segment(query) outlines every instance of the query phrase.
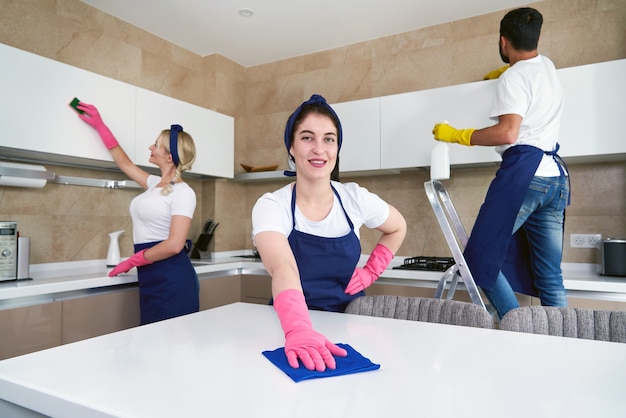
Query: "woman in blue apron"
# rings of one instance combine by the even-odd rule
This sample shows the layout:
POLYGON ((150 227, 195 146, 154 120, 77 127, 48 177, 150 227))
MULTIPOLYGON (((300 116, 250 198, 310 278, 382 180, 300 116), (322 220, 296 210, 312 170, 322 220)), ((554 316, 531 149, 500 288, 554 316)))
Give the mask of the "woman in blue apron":
POLYGON ((109 273, 110 277, 126 272, 137 266, 140 295, 141 324, 146 324, 199 311, 199 285, 197 275, 184 249, 196 204, 195 192, 181 178, 182 172, 190 169, 195 159, 195 147, 192 137, 179 125, 172 125, 170 129, 162 131, 150 149, 150 162, 158 166, 161 172, 160 176, 151 175, 134 164, 128 157, 104 122, 95 106, 80 102, 77 108, 84 112, 78 116, 97 131, 103 143, 109 150, 118 167, 127 175, 146 190, 131 201, 130 210, 133 223, 134 255, 119 264, 109 273))
POLYGON ((285 145, 296 170, 296 181, 272 193, 265 193, 255 204, 252 214, 254 243, 272 280, 273 303, 285 334, 285 352, 291 367, 298 368, 300 360, 307 369, 322 371, 327 368, 335 368, 335 356, 346 356, 345 352, 313 329, 307 309, 343 312, 350 301, 364 293, 364 289, 373 283, 387 267, 402 243, 406 232, 406 222, 397 210, 372 193, 354 183, 342 183, 331 179, 336 168, 342 140, 341 124, 336 114, 322 96, 314 95, 290 116, 285 131, 285 145), (357 268, 361 253, 359 230, 362 225, 379 230, 383 234, 363 268, 357 268))

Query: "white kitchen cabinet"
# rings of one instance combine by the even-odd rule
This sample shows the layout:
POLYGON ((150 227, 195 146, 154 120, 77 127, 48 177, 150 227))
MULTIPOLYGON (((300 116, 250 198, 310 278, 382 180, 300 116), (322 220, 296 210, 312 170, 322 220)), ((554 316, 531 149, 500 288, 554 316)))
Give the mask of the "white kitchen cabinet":
POLYGON ((626 59, 560 69, 558 73, 564 90, 564 106, 561 124, 560 137, 561 149, 559 153, 562 157, 579 159, 592 156, 601 157, 613 156, 626 153, 626 142, 624 132, 624 115, 626 108, 626 59))
POLYGON ((190 172, 203 175, 232 178, 234 157, 234 118, 163 95, 8 46, 0 44, 0 85, 4 98, 0 103, 0 122, 4 129, 0 144, 3 155, 26 157, 33 160, 63 162, 95 167, 115 167, 113 160, 94 129, 79 119, 76 112, 67 105, 74 97, 97 106, 104 120, 131 159, 139 165, 150 166, 148 147, 154 142, 160 131, 175 123, 179 124, 194 137, 197 153, 197 158, 190 172))
POLYGON ((76 113, 68 104, 74 97, 97 106, 103 118, 121 144, 129 154, 130 158, 134 158, 135 108, 135 87, 112 79, 14 48, 0 44, 0 55, 3 63, 0 67, 0 82, 3 98, 0 102, 0 123, 4 129, 0 141, 0 146, 12 149, 19 149, 86 159, 112 162, 112 158, 94 129, 79 119, 76 113))
POLYGON ((366 99, 340 103, 332 105, 341 122, 343 134, 343 140, 340 155, 340 173, 349 172, 376 170, 381 169, 380 156, 380 98, 366 99))
POLYGON ((190 172, 205 175, 232 178, 234 174, 233 162, 234 158, 234 119, 230 116, 225 115, 191 104, 141 88, 137 88, 136 153, 136 161, 139 165, 150 166, 148 149, 155 141, 162 129, 169 129, 172 124, 178 124, 193 137, 196 148, 196 159, 190 172))
MULTIPOLYGON (((453 126, 459 128, 481 128, 495 124, 488 117, 495 88, 495 80, 490 80, 381 97, 381 169, 393 169, 430 166, 430 156, 432 149, 437 143, 433 138, 432 129, 436 123, 446 120, 453 126)), ((450 161, 451 165, 495 162, 500 161, 500 157, 492 147, 469 147, 451 143, 450 150, 450 161)))
MULTIPOLYGON (((496 122, 488 118, 497 80, 490 80, 381 97, 381 169, 387 169, 430 166, 430 151, 437 143, 433 140, 432 129, 435 123, 446 120, 455 128, 481 128, 492 125, 496 122)), ((622 156, 626 153, 626 142, 623 137, 623 114, 626 104, 626 60, 616 60, 557 70, 564 90, 564 109, 561 122, 560 142, 561 146, 559 153, 564 158, 579 161, 593 161, 622 156)), ((456 144, 450 144, 450 164, 455 165, 497 162, 501 159, 492 147, 468 147, 456 144)))

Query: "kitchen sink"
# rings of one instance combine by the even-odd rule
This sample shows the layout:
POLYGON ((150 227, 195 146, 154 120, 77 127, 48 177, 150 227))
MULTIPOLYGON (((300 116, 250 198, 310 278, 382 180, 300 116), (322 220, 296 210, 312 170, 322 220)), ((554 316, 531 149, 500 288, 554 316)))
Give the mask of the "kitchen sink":
POLYGON ((233 256, 237 258, 253 259, 258 261, 262 260, 261 259, 259 255, 251 254, 247 254, 249 255, 241 255, 233 256))
POLYGON ((212 264, 212 261, 208 260, 191 260, 192 266, 201 266, 205 265, 212 264))
MULTIPOLYGON (((201 266, 205 265, 212 264, 216 261, 215 260, 209 259, 191 259, 192 266, 201 266)), ((257 261, 261 261, 261 257, 256 254, 248 254, 244 255, 239 255, 233 256, 233 258, 237 258, 246 259, 257 261)))

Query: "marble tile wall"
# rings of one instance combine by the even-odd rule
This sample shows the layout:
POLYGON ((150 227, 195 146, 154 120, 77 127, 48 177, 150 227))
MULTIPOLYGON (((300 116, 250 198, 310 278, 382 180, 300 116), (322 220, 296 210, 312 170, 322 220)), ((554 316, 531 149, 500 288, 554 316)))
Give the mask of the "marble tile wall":
MULTIPOLYGON (((503 13, 495 13, 246 69, 219 55, 200 57, 76 0, 0 0, 0 42, 236 117, 235 170, 241 172, 240 163, 287 166, 281 137, 288 114, 312 93, 324 94, 333 103, 480 80, 486 72, 501 66, 496 47, 498 26, 503 13)), ((131 224, 127 206, 137 191, 50 185, 41 190, 0 187, 0 218, 18 220, 23 235, 32 236, 32 263, 105 258, 109 231, 127 229, 120 241, 124 256, 132 252, 131 224)), ((545 21, 540 48, 559 68, 625 58, 626 4, 621 0, 546 0, 531 4, 543 13, 545 21)), ((571 167, 575 196, 568 213, 567 232, 626 236, 626 163, 622 162, 581 164, 571 167)), ((228 180, 188 180, 198 195, 198 205, 189 237, 195 239, 206 217, 220 222, 212 249, 220 252, 251 247, 250 209, 260 194, 281 187, 286 182, 240 183, 228 180)), ((350 178, 378 193, 403 212, 409 224, 409 235, 401 250, 402 255, 443 255, 447 249, 422 190, 426 171, 411 171, 396 175, 350 178)), ((491 168, 454 169, 448 188, 469 229, 495 170, 491 168)), ((119 173, 51 166, 47 169, 66 175, 115 179, 119 173)), ((564 262, 596 262, 593 250, 565 249, 564 262)), ((377 239, 376 234, 363 230, 363 251, 368 252, 377 239)))

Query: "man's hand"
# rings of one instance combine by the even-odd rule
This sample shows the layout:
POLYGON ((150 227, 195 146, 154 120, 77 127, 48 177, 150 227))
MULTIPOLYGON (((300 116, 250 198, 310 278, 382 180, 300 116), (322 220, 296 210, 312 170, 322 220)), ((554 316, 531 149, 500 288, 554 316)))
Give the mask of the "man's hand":
POLYGON ((472 128, 468 129, 461 129, 461 130, 454 128, 448 124, 444 123, 439 123, 434 126, 432 132, 436 140, 451 143, 458 143, 462 145, 471 146, 471 139, 472 133, 476 130, 472 128))

